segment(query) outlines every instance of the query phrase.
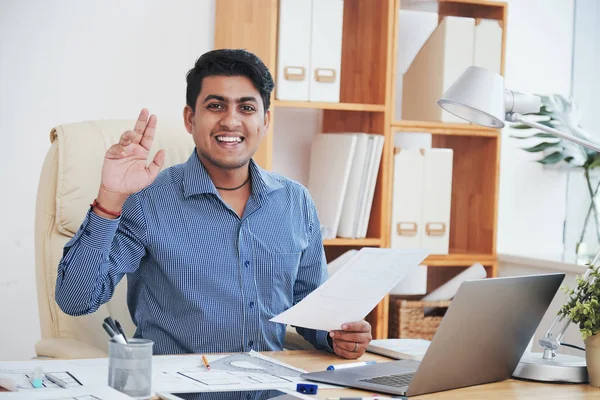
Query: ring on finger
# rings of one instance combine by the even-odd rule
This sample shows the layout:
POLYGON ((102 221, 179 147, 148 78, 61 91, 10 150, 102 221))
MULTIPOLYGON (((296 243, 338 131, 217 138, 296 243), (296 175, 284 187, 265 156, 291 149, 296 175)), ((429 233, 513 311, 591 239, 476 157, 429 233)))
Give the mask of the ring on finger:
POLYGON ((355 342, 355 346, 353 350, 353 352, 356 352, 358 348, 358 344, 359 343, 355 342))

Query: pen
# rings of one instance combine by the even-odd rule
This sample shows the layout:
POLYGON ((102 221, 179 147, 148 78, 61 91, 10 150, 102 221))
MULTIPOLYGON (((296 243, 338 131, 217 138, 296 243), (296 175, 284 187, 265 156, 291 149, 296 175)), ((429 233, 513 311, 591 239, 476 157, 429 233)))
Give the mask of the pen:
POLYGON ((57 377, 50 373, 46 373, 46 378, 53 383, 61 387, 62 388, 67 388, 67 386, 68 386, 66 382, 58 377, 57 377))
POLYGON ((127 344, 127 343, 124 338, 121 334, 117 334, 110 325, 110 324, 105 321, 102 325, 104 329, 112 339, 118 343, 123 344, 127 344))
POLYGON ((207 370, 210 370, 211 368, 205 355, 203 355, 201 356, 204 364, 207 370))
POLYGON ((43 371, 41 367, 36 367, 30 380, 33 387, 36 388, 42 388, 43 384, 43 371))
POLYGON ((356 367, 369 365, 376 364, 376 362, 374 361, 367 361, 365 362, 359 362, 346 364, 336 365, 331 365, 327 367, 327 370, 336 370, 356 367))
POLYGON ((128 343, 128 341, 125 333, 121 325, 118 321, 118 320, 113 321, 115 322, 116 327, 120 333, 123 337, 126 343, 128 343))

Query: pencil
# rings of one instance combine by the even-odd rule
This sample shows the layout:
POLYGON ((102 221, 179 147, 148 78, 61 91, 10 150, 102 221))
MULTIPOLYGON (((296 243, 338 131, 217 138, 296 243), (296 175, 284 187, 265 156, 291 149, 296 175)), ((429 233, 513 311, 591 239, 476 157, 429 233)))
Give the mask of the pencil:
POLYGON ((201 356, 204 364, 207 370, 210 370, 211 368, 205 355, 203 355, 201 356))

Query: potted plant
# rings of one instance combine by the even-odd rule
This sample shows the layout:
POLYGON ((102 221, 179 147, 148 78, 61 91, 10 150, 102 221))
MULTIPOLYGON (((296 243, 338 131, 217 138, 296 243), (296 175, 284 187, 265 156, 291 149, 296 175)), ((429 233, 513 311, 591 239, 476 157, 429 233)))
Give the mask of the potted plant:
MULTIPOLYGON (((511 125, 512 129, 527 130, 533 129, 535 131, 527 135, 511 135, 511 137, 519 140, 532 139, 536 144, 522 149, 531 153, 541 153, 543 157, 536 161, 544 165, 560 166, 572 169, 581 169, 585 180, 586 192, 589 197, 582 228, 576 243, 575 251, 581 264, 586 264, 600 248, 600 173, 600 153, 557 137, 551 134, 540 132, 529 126, 519 123, 511 125)), ((537 114, 527 114, 541 124, 560 130, 585 140, 598 143, 598 139, 580 127, 580 114, 577 105, 570 99, 557 93, 549 96, 540 96, 542 100, 542 107, 537 114)))
POLYGON ((587 276, 581 277, 577 277, 575 288, 571 289, 565 286, 563 289, 570 299, 563 305, 559 311, 559 315, 568 318, 574 323, 578 325, 581 334, 584 340, 586 352, 586 361, 590 383, 593 387, 600 387, 600 278, 600 266, 588 265, 589 270, 587 276))

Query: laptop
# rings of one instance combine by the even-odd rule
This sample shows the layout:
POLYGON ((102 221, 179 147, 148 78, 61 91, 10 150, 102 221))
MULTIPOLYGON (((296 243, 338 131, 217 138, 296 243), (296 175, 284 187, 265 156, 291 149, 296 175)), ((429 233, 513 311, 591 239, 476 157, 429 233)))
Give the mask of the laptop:
POLYGON ((558 273, 526 276, 481 279, 463 282, 440 324, 422 361, 400 360, 338 370, 307 373, 301 375, 307 380, 364 389, 377 392, 408 396, 413 396, 504 380, 511 377, 542 318, 566 275, 558 273))

